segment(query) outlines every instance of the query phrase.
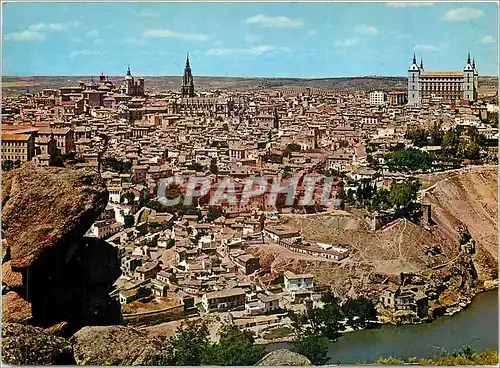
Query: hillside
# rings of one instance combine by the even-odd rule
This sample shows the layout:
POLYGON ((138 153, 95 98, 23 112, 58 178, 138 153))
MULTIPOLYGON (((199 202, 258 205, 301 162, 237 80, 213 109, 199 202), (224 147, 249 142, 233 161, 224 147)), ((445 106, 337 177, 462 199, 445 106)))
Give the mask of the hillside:
POLYGON ((405 220, 397 220, 376 231, 370 231, 364 221, 351 214, 342 211, 332 214, 310 216, 292 215, 283 217, 283 221, 286 225, 300 230, 305 241, 335 243, 350 249, 350 257, 338 263, 296 254, 277 246, 267 245, 253 248, 253 252, 259 255, 264 266, 277 271, 285 269, 297 272, 310 272, 315 274, 317 284, 328 285, 344 294, 373 293, 371 281, 377 274, 386 277, 398 277, 400 273, 428 274, 431 267, 450 265, 463 261, 458 241, 460 229, 467 227, 475 241, 476 252, 472 258, 480 280, 491 280, 497 278, 498 251, 497 238, 497 167, 476 167, 469 171, 462 171, 422 177, 422 182, 435 184, 426 191, 425 200, 432 204, 432 218, 435 224, 426 228, 405 220), (441 254, 429 254, 428 250, 437 245, 441 254))
POLYGON ((436 182, 424 192, 423 199, 432 205, 432 218, 437 223, 437 228, 443 237, 453 239, 458 237, 458 230, 460 226, 466 226, 476 243, 476 251, 475 262, 480 278, 488 279, 492 277, 496 278, 496 270, 498 265, 498 166, 485 166, 481 167, 473 167, 469 170, 455 172, 451 174, 441 174, 427 175, 421 178, 425 182, 436 182))

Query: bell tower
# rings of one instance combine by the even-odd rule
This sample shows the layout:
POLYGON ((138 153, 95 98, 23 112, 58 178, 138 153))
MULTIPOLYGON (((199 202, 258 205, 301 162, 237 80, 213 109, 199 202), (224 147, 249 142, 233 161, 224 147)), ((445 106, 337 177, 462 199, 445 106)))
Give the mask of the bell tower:
POLYGON ((464 75, 463 88, 462 87, 463 93, 463 99, 470 101, 474 101, 476 93, 475 89, 474 76, 475 68, 472 64, 470 54, 469 52, 466 63, 463 70, 464 75))
MULTIPOLYGON (((415 53, 413 57, 412 63, 409 67, 408 72, 408 105, 417 105, 421 103, 420 78, 420 74, 421 70, 417 64, 416 58, 415 53)), ((423 61, 421 61, 421 65, 423 68, 423 61)))
POLYGON ((181 89, 181 97, 193 97, 195 96, 194 89, 194 83, 190 65, 189 56, 187 54, 182 84, 181 89))

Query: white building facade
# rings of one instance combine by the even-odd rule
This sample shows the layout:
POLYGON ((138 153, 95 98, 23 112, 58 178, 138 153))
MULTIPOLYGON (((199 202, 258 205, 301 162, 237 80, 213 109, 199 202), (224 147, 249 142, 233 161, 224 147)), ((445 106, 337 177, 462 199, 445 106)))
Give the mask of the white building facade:
POLYGON ((419 105, 423 103, 434 101, 447 101, 447 102, 464 99, 462 100, 474 101, 477 99, 478 79, 478 73, 474 59, 472 60, 469 53, 464 67, 462 71, 425 71, 422 58, 419 66, 414 55, 413 60, 408 70, 408 105, 419 105))

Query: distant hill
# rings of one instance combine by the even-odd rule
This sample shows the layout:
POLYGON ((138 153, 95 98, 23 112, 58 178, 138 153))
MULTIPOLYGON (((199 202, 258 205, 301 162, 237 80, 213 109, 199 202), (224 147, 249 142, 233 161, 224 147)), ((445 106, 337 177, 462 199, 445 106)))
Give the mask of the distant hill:
MULTIPOLYGON (((319 88, 327 90, 340 89, 360 89, 367 90, 378 89, 385 90, 406 88, 407 78, 399 76, 393 77, 366 76, 360 77, 322 78, 312 79, 290 78, 267 78, 257 77, 253 78, 237 77, 226 77, 194 76, 196 90, 211 90, 215 89, 236 91, 237 90, 268 89, 303 87, 319 88)), ((56 88, 73 85, 77 85, 80 80, 90 83, 92 77, 88 76, 35 76, 25 77, 3 76, 2 81, 2 89, 8 93, 25 93, 28 88, 30 92, 36 92, 45 88, 56 88)), ((158 91, 163 90, 179 90, 181 83, 181 76, 159 76, 149 77, 145 76, 146 89, 158 91)), ((497 77, 479 76, 479 84, 495 89, 498 82, 497 77)), ((111 78, 115 84, 123 84, 123 76, 112 76, 111 78)), ((98 76, 94 76, 94 80, 98 81, 98 76)))

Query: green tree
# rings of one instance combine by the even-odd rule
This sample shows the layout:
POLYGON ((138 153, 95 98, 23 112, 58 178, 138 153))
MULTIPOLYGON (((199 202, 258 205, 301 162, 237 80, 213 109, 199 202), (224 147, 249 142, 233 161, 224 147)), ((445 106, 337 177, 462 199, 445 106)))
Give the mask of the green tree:
POLYGON ((128 204, 133 204, 135 201, 135 194, 131 192, 127 192, 122 196, 124 200, 128 204))
POLYGON ((125 228, 129 228, 133 226, 134 224, 134 216, 133 216, 129 214, 124 216, 124 226, 125 228))
POLYGON ((51 156, 50 165, 50 166, 63 167, 64 167, 64 161, 61 155, 56 155, 52 157, 51 156))
POLYGON ((283 169, 283 177, 285 178, 289 177, 291 172, 293 171, 292 167, 288 166, 285 166, 283 169))
POLYGON ((492 112, 488 114, 488 119, 490 123, 493 128, 498 128, 498 112, 492 112))
POLYGON ((404 149, 396 151, 390 153, 386 156, 387 164, 394 167, 399 170, 413 171, 418 170, 427 170, 431 168, 434 157, 427 152, 415 149, 404 149))
POLYGON ((204 355, 209 346, 209 331, 207 325, 204 321, 195 321, 183 322, 177 331, 176 335, 169 338, 166 343, 164 350, 165 352, 164 361, 160 362, 163 365, 167 365, 172 366, 176 365, 193 366, 197 366, 202 364, 204 355))
POLYGON ((6 160, 2 162, 2 171, 9 171, 13 168, 13 164, 11 160, 6 160))
POLYGON ((294 143, 289 143, 285 148, 283 152, 283 157, 289 157, 291 152, 299 152, 301 151, 301 147, 300 144, 294 143))
POLYGON ((211 161, 209 170, 210 169, 211 174, 217 175, 218 173, 218 169, 217 162, 216 158, 212 158, 211 161))
POLYGON ((406 216, 412 214, 412 211, 415 209, 418 191, 420 184, 417 179, 409 182, 398 183, 394 184, 391 189, 389 195, 389 203, 396 208, 396 213, 406 216))
POLYGON ((206 219, 207 222, 211 222, 216 219, 223 215, 223 212, 221 208, 220 207, 210 206, 209 209, 206 219))
POLYGON ((102 166, 104 170, 119 172, 121 173, 130 171, 132 166, 132 164, 128 161, 122 161, 113 157, 105 157, 102 161, 102 166))
POLYGON ((302 336, 295 340, 293 347, 293 351, 303 355, 309 359, 314 365, 325 365, 329 361, 328 354, 328 348, 329 340, 323 336, 317 335, 312 335, 310 336, 302 336))
POLYGON ((344 316, 347 320, 347 324, 354 329, 372 327, 377 324, 372 321, 377 321, 377 313, 374 302, 364 297, 354 298, 347 298, 342 305, 342 311, 344 316))
POLYGON ((242 331, 233 325, 225 324, 219 330, 220 339, 218 343, 211 344, 206 350, 203 355, 202 364, 207 365, 230 366, 238 366, 255 365, 264 355, 264 347, 254 345, 254 338, 251 331, 242 331))

